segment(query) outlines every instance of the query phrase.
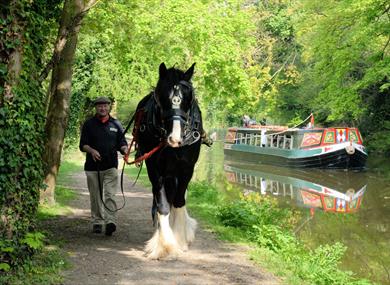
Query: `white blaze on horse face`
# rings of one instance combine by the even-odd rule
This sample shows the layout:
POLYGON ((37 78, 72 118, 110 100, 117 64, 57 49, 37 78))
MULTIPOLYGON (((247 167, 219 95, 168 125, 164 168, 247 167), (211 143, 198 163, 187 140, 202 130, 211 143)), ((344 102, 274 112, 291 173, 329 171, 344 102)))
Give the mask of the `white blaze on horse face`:
MULTIPOLYGON (((181 124, 179 119, 173 119, 172 125, 173 124, 171 133, 168 137, 168 142, 171 147, 180 147, 181 143, 182 143, 181 132, 181 124)), ((181 91, 178 86, 174 86, 174 88, 176 92, 172 91, 172 92, 169 97, 170 97, 172 104, 172 109, 180 109, 181 99, 182 101, 182 95, 181 91)))
POLYGON ((181 135, 181 124, 180 120, 174 119, 173 121, 173 125, 171 134, 168 137, 168 142, 171 147, 178 147, 180 146, 182 142, 181 135))

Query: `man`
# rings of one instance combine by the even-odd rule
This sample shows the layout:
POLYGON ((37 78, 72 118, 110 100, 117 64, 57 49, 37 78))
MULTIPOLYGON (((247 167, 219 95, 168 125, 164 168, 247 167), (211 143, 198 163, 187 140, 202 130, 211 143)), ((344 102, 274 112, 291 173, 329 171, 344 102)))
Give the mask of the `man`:
POLYGON ((117 170, 118 166, 117 150, 124 154, 127 152, 127 143, 123 135, 123 129, 119 121, 109 115, 111 102, 109 98, 105 97, 99 97, 94 102, 96 112, 95 116, 87 120, 82 127, 80 142, 80 150, 87 153, 84 168, 87 178, 87 182, 90 195, 91 211, 91 215, 94 233, 101 233, 105 224, 105 234, 111 236, 116 229, 116 216, 115 212, 117 208, 114 197, 118 187, 118 174, 117 170), (100 186, 99 183, 99 176, 100 178, 100 186))

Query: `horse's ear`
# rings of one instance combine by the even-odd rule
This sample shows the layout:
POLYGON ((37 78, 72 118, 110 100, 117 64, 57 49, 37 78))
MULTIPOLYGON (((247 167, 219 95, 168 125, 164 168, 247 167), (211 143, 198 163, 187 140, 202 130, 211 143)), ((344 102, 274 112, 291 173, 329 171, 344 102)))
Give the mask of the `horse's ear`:
POLYGON ((191 67, 185 72, 184 76, 184 80, 186 81, 190 81, 190 80, 193 75, 194 71, 194 67, 196 63, 193 63, 191 67))
POLYGON ((165 76, 167 72, 167 69, 165 64, 166 63, 162 62, 159 67, 159 74, 160 78, 166 77, 165 76))

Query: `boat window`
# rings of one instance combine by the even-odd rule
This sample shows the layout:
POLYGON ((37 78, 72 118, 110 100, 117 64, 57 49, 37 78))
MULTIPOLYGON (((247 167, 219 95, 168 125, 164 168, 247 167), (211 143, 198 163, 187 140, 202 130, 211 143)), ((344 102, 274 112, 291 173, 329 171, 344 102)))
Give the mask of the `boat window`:
POLYGON ((242 133, 237 133, 236 140, 236 144, 238 144, 242 143, 243 135, 242 133))
POLYGON ((283 148, 284 140, 284 136, 280 135, 278 136, 277 137, 277 147, 279 148, 283 148))
POLYGON ((272 147, 273 147, 273 137, 274 136, 270 135, 268 136, 267 137, 267 146, 272 147))
POLYGON ((292 147, 292 136, 290 135, 285 135, 284 141, 284 145, 283 148, 286 149, 291 149, 292 147))
POLYGON ((277 147, 278 145, 277 146, 278 143, 277 136, 272 136, 272 147, 277 147))
POLYGON ((226 135, 225 140, 226 142, 231 143, 235 143, 236 141, 235 142, 236 138, 236 131, 229 130, 226 135))

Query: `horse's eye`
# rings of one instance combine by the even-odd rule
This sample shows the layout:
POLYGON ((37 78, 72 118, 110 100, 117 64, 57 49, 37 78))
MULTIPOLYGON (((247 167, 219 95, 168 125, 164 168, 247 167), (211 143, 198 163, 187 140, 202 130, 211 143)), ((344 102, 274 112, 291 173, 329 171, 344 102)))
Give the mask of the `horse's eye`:
POLYGON ((181 91, 184 93, 190 93, 190 91, 191 91, 189 87, 185 85, 181 85, 181 91))

